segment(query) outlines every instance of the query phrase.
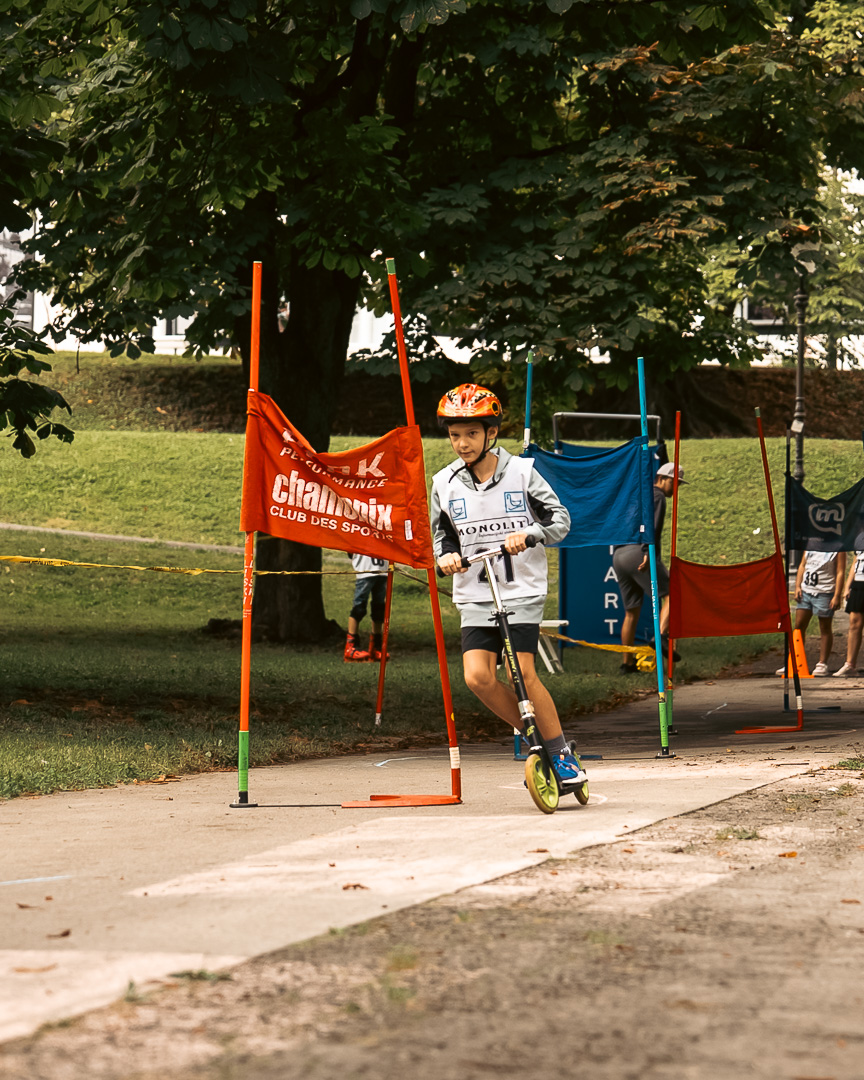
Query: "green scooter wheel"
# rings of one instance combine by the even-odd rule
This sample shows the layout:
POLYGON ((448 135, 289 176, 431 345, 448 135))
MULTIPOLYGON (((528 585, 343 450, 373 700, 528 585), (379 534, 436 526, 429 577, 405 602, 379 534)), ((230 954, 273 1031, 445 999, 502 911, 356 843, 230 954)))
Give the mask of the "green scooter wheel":
MULTIPOLYGON (((581 805, 586 805, 589 800, 589 785, 587 779, 585 782, 574 789, 574 793, 577 800, 581 805)), ((581 770, 582 765, 575 748, 575 742, 568 743, 570 751, 576 759, 581 770)))
POLYGON ((553 774, 547 777, 541 756, 535 752, 527 757, 525 764, 525 773, 526 785, 534 803, 543 813, 551 814, 558 808, 560 795, 557 782, 553 774))

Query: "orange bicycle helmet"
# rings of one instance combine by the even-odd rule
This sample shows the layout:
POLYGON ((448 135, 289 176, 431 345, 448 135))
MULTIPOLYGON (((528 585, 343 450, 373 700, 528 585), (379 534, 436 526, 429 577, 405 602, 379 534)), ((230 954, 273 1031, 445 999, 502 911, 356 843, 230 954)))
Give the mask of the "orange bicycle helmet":
POLYGON ((476 419, 488 426, 497 426, 500 421, 503 411, 499 398, 490 390, 475 383, 465 383, 447 391, 440 399, 437 410, 439 426, 446 426, 452 421, 476 419))

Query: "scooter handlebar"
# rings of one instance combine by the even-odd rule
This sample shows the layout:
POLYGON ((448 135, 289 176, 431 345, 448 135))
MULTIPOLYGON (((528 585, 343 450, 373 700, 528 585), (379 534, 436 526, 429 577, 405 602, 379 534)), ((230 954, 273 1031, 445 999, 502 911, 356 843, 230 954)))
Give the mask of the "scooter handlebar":
MULTIPOLYGON (((488 557, 506 554, 506 549, 504 543, 497 547, 478 552, 469 557, 463 556, 461 562, 462 567, 467 569, 474 563, 481 561, 488 557)), ((543 541, 532 535, 526 536, 526 546, 531 549, 543 541)), ((447 575, 437 566, 437 573, 439 577, 444 577, 447 575)))

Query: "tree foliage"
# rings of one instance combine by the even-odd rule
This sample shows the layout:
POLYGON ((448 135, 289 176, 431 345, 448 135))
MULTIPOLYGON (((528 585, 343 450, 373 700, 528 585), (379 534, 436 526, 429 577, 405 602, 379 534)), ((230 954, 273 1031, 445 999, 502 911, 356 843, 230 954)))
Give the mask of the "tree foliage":
MULTIPOLYGON (((19 24, 0 8, 0 228, 16 232, 29 229, 33 222, 25 203, 47 173, 52 156, 61 148, 46 137, 43 124, 51 117, 53 98, 35 92, 29 82, 24 56, 26 47, 19 24)), ((11 437, 13 447, 25 457, 31 457, 37 448, 31 433, 41 440, 53 436, 70 443, 74 435, 69 428, 52 420, 51 415, 56 408, 71 411, 63 396, 46 385, 20 377, 23 371, 37 376, 52 369, 44 358, 52 350, 31 331, 15 322, 15 302, 20 296, 13 287, 4 299, 5 290, 0 291, 0 431, 11 437)))
MULTIPOLYGON (((326 449, 356 304, 387 309, 383 256, 396 256, 405 305, 475 348, 479 372, 501 372, 515 387, 521 374, 513 363, 531 346, 560 393, 573 394, 597 378, 620 387, 632 381, 636 354, 646 354, 654 380, 710 357, 728 363, 747 361, 749 342, 713 289, 720 256, 744 285, 792 278, 821 237, 819 190, 823 159, 850 166, 861 157, 861 46, 848 3, 793 0, 544 0, 45 0, 35 15, 19 0, 0 0, 12 20, 31 84, 15 108, 63 148, 25 204, 44 221, 20 279, 55 294, 69 312, 61 327, 131 354, 151 346, 150 327, 157 316, 193 316, 190 338, 199 350, 249 338, 250 268, 254 258, 265 264, 261 386, 284 404, 315 447, 326 449), (291 304, 287 328, 279 334, 274 313, 283 298, 291 304)), ((273 611, 263 599, 256 615, 277 636, 323 632, 323 609, 283 580, 273 611)), ((302 557, 289 546, 267 541, 258 556, 268 568, 302 557)))

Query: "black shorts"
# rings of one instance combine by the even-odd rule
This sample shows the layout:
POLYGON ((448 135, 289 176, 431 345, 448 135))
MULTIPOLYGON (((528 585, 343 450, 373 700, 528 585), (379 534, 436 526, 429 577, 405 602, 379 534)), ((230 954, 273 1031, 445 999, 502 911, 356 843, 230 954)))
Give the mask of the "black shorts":
MULTIPOLYGON (((503 651, 503 647, 499 630, 495 625, 487 627, 468 626, 461 629, 462 654, 474 650, 482 650, 496 654, 500 661, 503 651)), ((510 638, 515 652, 536 654, 538 650, 540 629, 538 624, 515 624, 510 626, 510 638)))
POLYGON ((860 613, 864 612, 864 582, 859 582, 853 581, 850 588, 849 597, 845 606, 846 613, 860 613))

